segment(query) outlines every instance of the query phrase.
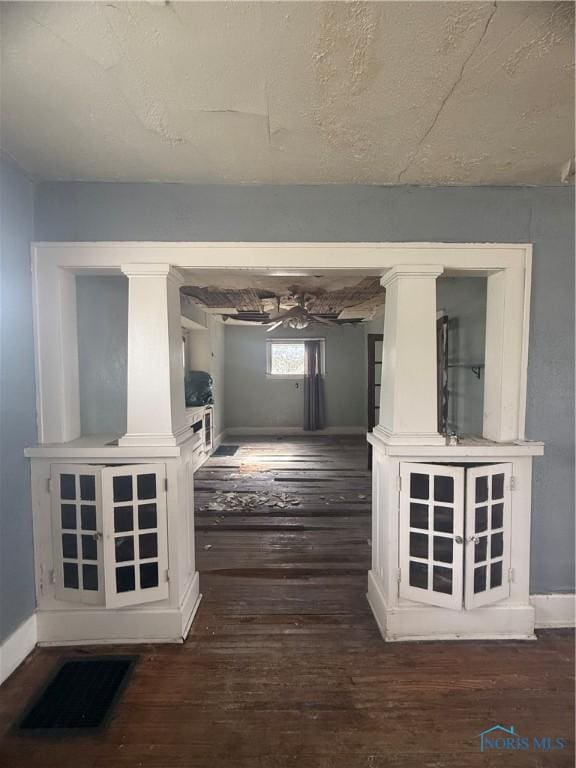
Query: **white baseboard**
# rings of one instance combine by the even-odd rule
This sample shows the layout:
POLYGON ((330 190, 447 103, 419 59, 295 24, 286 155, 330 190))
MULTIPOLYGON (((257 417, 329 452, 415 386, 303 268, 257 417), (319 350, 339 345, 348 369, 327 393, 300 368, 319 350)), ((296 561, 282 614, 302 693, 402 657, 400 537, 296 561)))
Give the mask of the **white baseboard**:
POLYGON ((535 594, 530 596, 530 601, 535 610, 535 624, 536 628, 570 628, 576 626, 575 613, 576 615, 576 596, 573 592, 568 594, 535 594))
POLYGON ((37 617, 35 612, 30 617, 21 624, 0 646, 0 684, 2 684, 16 669, 25 659, 37 644, 37 617))
POLYGON ((358 435, 367 433, 367 428, 362 426, 356 426, 328 427, 322 430, 306 431, 301 427, 279 427, 234 427, 226 428, 223 434, 225 438, 243 435, 250 436, 255 435, 287 436, 294 435, 315 437, 313 436, 334 435, 358 435))

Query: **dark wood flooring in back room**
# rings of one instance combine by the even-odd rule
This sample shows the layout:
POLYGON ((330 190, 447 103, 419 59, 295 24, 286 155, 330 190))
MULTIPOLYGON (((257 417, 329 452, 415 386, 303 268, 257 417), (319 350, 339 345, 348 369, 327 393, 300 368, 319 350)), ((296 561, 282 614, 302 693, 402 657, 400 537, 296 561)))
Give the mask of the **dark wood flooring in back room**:
POLYGON ((37 738, 11 733, 11 724, 62 655, 127 651, 127 646, 83 649, 37 649, 3 687, 0 707, 4 736, 0 751, 0 764, 5 768, 375 768, 465 768, 469 766, 573 766, 572 746, 561 752, 480 752, 478 734, 495 723, 513 724, 521 736, 573 737, 573 635, 561 630, 540 632, 538 642, 383 643, 366 602, 366 575, 370 562, 370 478, 366 468, 366 445, 359 439, 245 440, 234 457, 211 458, 196 477, 197 562, 204 597, 186 644, 128 647, 142 656, 110 724, 101 734, 71 738, 37 738), (223 508, 218 492, 238 491, 223 508), (240 505, 253 494, 256 508, 240 505))

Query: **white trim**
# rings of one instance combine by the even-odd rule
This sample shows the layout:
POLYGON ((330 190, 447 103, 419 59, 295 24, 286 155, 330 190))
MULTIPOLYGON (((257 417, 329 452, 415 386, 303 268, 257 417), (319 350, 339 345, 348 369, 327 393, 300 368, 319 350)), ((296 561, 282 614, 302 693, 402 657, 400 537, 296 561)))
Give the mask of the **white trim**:
POLYGON ((576 626, 576 593, 569 593, 567 594, 534 594, 530 596, 530 602, 535 610, 535 624, 536 628, 572 628, 576 626))
POLYGON ((199 575, 196 571, 185 592, 181 605, 177 608, 167 608, 165 600, 160 603, 117 609, 92 608, 88 606, 71 610, 43 610, 38 613, 38 645, 45 646, 139 643, 182 643, 186 637, 198 608, 202 596, 199 590, 199 575))
POLYGON ((40 443, 65 442, 76 438, 80 432, 77 386, 77 354, 75 333, 74 280, 68 279, 79 273, 113 274, 135 266, 144 271, 151 265, 167 264, 182 271, 197 269, 223 270, 236 269, 313 274, 320 270, 335 272, 344 269, 362 270, 381 276, 394 267, 442 265, 447 274, 490 276, 492 303, 506 305, 493 324, 498 331, 496 336, 487 334, 487 357, 485 395, 485 436, 499 439, 522 439, 526 396, 526 365, 530 287, 530 244, 474 243, 373 243, 133 242, 100 242, 32 243, 32 266, 34 275, 35 337, 37 352, 37 382, 40 443), (494 274, 506 272, 505 280, 493 280, 494 274))
POLYGON ((258 435, 276 435, 281 436, 288 435, 311 436, 334 435, 346 435, 367 434, 367 428, 363 426, 339 427, 338 426, 330 427, 320 430, 310 431, 305 430, 301 427, 282 427, 230 427, 225 429, 223 433, 224 439, 232 436, 243 435, 249 436, 258 435))
POLYGON ((34 612, 30 617, 23 622, 10 636, 8 636, 0 646, 0 685, 8 678, 27 657, 35 647, 38 639, 37 634, 37 616, 34 612))

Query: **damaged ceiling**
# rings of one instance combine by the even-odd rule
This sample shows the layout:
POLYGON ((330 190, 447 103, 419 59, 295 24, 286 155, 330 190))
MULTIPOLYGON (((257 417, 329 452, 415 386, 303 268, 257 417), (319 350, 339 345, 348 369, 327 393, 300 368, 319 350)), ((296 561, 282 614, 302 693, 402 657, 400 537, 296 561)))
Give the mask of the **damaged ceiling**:
POLYGON ((184 287, 181 291, 193 302, 209 313, 219 315, 228 325, 263 324, 276 321, 286 313, 301 305, 312 318, 312 322, 326 321, 332 324, 354 323, 373 319, 383 311, 385 295, 378 276, 340 276, 336 278, 320 276, 308 278, 294 276, 284 277, 262 276, 249 284, 238 275, 227 275, 217 286, 209 282, 203 284, 202 275, 197 274, 197 284, 184 287))
POLYGON ((10 2, 2 3, 2 148, 37 180, 179 181, 196 183, 559 184, 568 179, 573 155, 573 3, 561 2, 10 2))

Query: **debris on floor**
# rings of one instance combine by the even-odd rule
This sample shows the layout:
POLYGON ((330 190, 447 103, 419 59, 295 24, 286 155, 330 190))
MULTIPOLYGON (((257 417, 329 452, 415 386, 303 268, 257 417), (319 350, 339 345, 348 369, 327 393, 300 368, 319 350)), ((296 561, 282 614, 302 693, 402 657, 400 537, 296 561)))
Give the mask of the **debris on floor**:
POLYGON ((220 492, 215 495, 214 500, 210 502, 201 508, 202 511, 217 512, 250 510, 251 509, 265 507, 271 509, 278 508, 282 509, 293 507, 300 506, 301 502, 297 499, 289 494, 285 493, 270 493, 266 492, 252 493, 220 492))

